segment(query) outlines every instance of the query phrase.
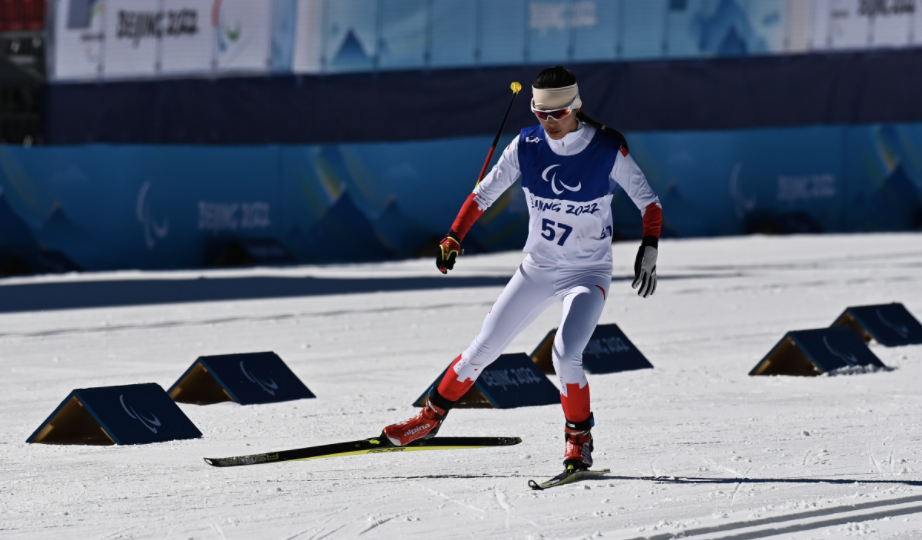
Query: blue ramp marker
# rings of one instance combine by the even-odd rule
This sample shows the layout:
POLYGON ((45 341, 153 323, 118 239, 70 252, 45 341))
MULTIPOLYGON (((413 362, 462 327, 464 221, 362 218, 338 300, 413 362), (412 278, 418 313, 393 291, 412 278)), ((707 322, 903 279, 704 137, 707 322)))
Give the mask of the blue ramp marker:
MULTIPOLYGON (((455 408, 491 408, 502 409, 532 406, 550 405, 560 403, 560 392, 524 353, 502 355, 483 371, 469 391, 457 401, 455 408)), ((414 405, 420 407, 424 406, 428 395, 441 381, 447 371, 447 367, 428 389, 415 401, 414 405)))
POLYGON ((922 324, 900 303, 848 307, 831 326, 836 327, 847 327, 853 329, 866 343, 873 339, 887 347, 922 344, 922 324))
POLYGON ((886 369, 886 367, 857 335, 847 328, 837 327, 824 329, 804 330, 788 332, 784 337, 752 370, 748 375, 785 375, 814 376, 840 369, 859 366, 886 369))
POLYGON ((262 352, 199 357, 192 365, 169 389, 169 396, 178 402, 204 405, 227 401, 232 401, 242 405, 274 403, 316 397, 274 352, 262 352))
MULTIPOLYGON (((603 374, 642 369, 652 369, 653 366, 619 328, 617 324, 597 325, 583 353, 583 366, 585 371, 592 374, 603 374)), ((545 374, 554 374, 552 355, 553 342, 556 336, 557 328, 549 332, 531 355, 532 360, 545 374)))
POLYGON ((140 384, 72 390, 70 394, 25 442, 32 443, 102 445, 121 445, 142 444, 174 440, 200 438, 202 434, 157 383, 140 384))

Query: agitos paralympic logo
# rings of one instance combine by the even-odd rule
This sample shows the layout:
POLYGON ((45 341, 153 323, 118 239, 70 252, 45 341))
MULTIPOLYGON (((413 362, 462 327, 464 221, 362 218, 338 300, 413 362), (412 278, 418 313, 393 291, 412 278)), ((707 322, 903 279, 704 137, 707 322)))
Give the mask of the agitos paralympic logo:
POLYGON ((102 23, 105 6, 104 0, 70 0, 67 6, 67 30, 78 33, 85 60, 91 65, 98 65, 101 58, 100 54, 101 44, 104 40, 103 23, 102 23))
POLYGON ((154 418, 149 418, 137 412, 134 407, 125 403, 124 395, 120 395, 119 398, 121 404, 128 416, 139 421, 142 425, 150 431, 156 434, 158 432, 157 428, 161 426, 161 421, 152 413, 149 414, 154 418))
POLYGON ((215 0, 212 9, 212 25, 215 31, 218 51, 223 53, 227 51, 229 44, 236 43, 240 38, 242 34, 242 26, 238 21, 235 26, 229 22, 227 17, 226 10, 222 9, 223 0, 215 0))

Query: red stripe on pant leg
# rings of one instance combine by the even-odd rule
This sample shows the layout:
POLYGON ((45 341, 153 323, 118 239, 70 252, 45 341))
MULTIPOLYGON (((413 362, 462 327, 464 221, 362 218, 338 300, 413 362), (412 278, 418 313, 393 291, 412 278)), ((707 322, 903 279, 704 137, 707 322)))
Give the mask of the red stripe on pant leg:
POLYGON ((567 395, 561 394, 561 401, 565 415, 567 420, 574 423, 583 422, 589 419, 591 410, 590 405, 590 392, 588 384, 581 388, 578 383, 566 384, 567 395))
POLYGON ((462 355, 459 355, 451 364, 438 387, 439 395, 448 400, 453 401, 457 401, 470 389, 474 382, 474 379, 468 379, 464 381, 459 380, 458 376, 454 369, 455 365, 462 360, 462 355))
POLYGON ((603 293, 603 300, 606 299, 607 299, 607 295, 605 289, 598 285, 595 286, 603 293))

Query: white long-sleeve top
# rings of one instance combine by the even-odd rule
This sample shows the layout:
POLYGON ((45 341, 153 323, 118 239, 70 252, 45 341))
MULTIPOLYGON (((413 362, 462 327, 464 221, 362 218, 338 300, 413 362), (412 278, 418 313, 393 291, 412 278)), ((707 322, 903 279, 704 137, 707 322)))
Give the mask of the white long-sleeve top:
MULTIPOLYGON (((524 251, 564 264, 585 264, 611 262, 611 198, 618 185, 622 187, 643 215, 650 204, 661 205, 645 176, 628 152, 622 148, 618 151, 609 175, 607 189, 595 185, 594 193, 601 195, 590 200, 583 196, 590 189, 589 184, 597 184, 599 178, 556 178, 555 163, 544 169, 537 184, 523 181, 523 188, 529 203, 530 221, 529 237, 524 251), (582 187, 586 188, 583 193, 577 193, 582 187), (541 184, 541 179, 549 184, 541 184)), ((525 130, 508 145, 497 163, 474 190, 474 199, 481 210, 485 210, 521 176, 520 155, 552 155, 532 152, 520 152, 520 145, 547 145, 554 155, 563 157, 576 156, 585 151, 596 137, 608 137, 591 126, 580 124, 578 130, 567 134, 560 140, 549 139, 542 130, 525 130)), ((545 159, 540 166, 554 161, 545 159)))

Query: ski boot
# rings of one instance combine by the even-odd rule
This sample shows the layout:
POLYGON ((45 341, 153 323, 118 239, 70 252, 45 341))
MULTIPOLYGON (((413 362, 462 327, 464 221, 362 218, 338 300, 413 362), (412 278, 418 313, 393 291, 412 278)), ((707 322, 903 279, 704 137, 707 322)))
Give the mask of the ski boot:
POLYGON ((591 453, 593 449, 593 442, 590 430, 594 425, 594 419, 590 413, 590 418, 583 422, 574 423, 567 420, 565 428, 565 438, 566 444, 564 464, 565 470, 569 472, 576 472, 589 469, 593 463, 591 453))
POLYGON ((405 446, 410 443, 418 440, 431 438, 435 436, 453 404, 438 394, 438 389, 434 388, 421 412, 405 422, 387 426, 382 433, 394 446, 405 446))

